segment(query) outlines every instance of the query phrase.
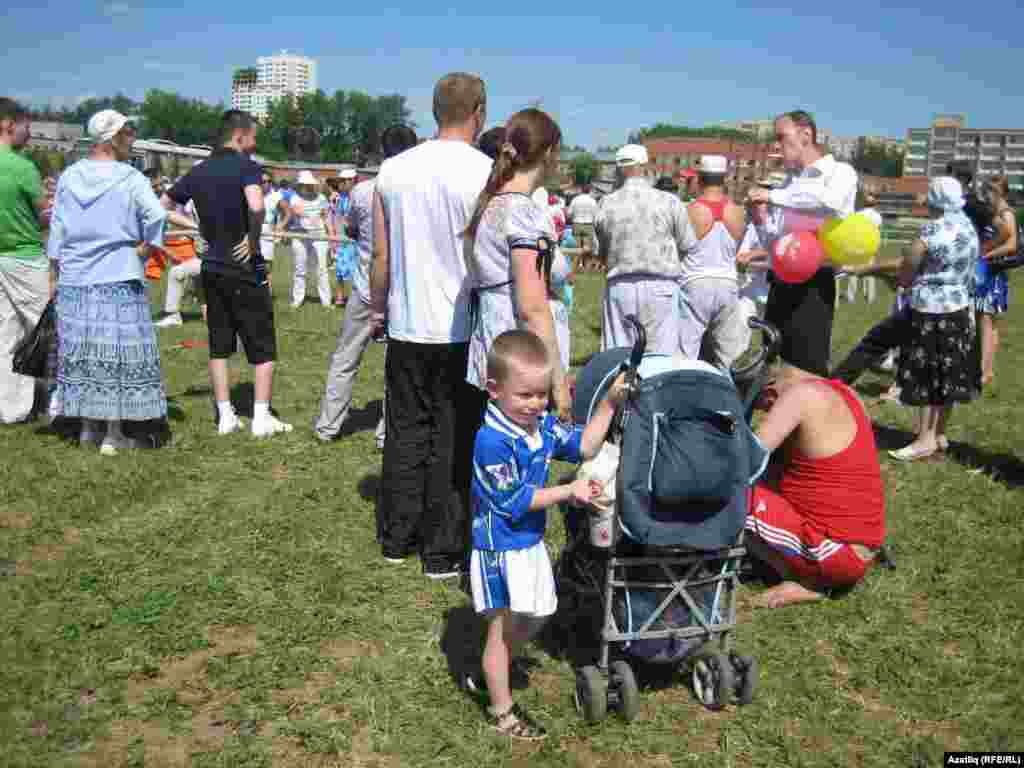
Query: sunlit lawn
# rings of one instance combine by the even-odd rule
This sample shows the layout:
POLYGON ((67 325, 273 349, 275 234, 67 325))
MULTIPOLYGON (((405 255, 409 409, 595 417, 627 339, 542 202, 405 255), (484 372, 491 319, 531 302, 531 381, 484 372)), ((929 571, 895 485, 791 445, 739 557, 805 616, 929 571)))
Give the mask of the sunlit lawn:
MULTIPOLYGON (((164 374, 173 409, 170 447, 107 458, 63 440, 38 424, 0 430, 0 746, 0 764, 12 766, 406 766, 670 766, 940 766, 943 749, 1024 749, 1024 557, 1024 471, 1017 370, 1024 362, 1024 337, 1011 325, 1000 353, 996 391, 953 414, 951 459, 905 466, 882 459, 889 504, 889 542, 898 569, 873 572, 863 585, 841 599, 769 613, 750 611, 744 603, 756 586, 742 588, 737 645, 760 659, 762 683, 752 706, 715 713, 702 710, 682 679, 647 687, 639 720, 586 725, 572 707, 573 670, 556 643, 533 652, 540 664, 520 698, 552 733, 542 746, 513 745, 487 729, 478 704, 456 690, 445 654, 464 655, 480 640, 462 591, 424 580, 416 563, 385 565, 374 542, 373 501, 381 467, 372 432, 382 397, 383 348, 372 344, 357 382, 351 432, 333 445, 318 444, 310 431, 342 314, 311 301, 298 311, 288 308, 289 264, 282 257, 275 272, 280 353, 274 406, 297 430, 272 442, 214 435, 204 348, 181 349, 181 341, 206 338, 200 321, 161 333, 164 374)), ((584 358, 598 345, 600 277, 584 276, 577 287, 573 358, 584 358)), ((876 304, 839 305, 834 343, 837 356, 889 308, 891 294, 885 289, 876 304)), ((902 445, 911 419, 901 407, 869 399, 883 448, 902 445)), ((889 382, 869 375, 862 385, 868 395, 879 393, 889 382)), ((549 544, 560 547, 562 528, 553 514, 549 544)), ((252 381, 241 365, 232 375, 252 381)))

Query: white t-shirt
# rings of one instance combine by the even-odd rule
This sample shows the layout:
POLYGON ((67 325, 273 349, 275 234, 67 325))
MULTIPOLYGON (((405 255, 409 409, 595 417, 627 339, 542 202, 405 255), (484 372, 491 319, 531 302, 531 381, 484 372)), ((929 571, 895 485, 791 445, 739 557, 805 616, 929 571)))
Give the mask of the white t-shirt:
POLYGON ((390 289, 388 299, 388 336, 394 340, 430 344, 464 343, 470 338, 469 305, 471 284, 467 274, 463 235, 491 169, 491 159, 471 146, 459 141, 431 140, 398 155, 382 164, 376 187, 388 224, 390 289))
POLYGON ((542 186, 539 186, 534 192, 531 199, 539 206, 543 208, 548 208, 549 195, 546 189, 542 186))
POLYGON ((589 194, 583 193, 573 199, 568 209, 569 216, 573 224, 593 224, 595 220, 598 206, 596 201, 589 194))

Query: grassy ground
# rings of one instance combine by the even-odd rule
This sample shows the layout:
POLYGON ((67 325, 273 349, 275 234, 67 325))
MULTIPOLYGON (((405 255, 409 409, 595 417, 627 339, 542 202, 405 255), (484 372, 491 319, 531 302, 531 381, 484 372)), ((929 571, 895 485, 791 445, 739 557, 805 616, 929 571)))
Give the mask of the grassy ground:
MULTIPOLYGON (((889 501, 889 539, 898 570, 875 573, 844 598, 770 613, 746 607, 754 586, 741 589, 738 647, 760 658, 762 684, 751 707, 704 712, 683 683, 652 682, 644 691, 641 717, 630 726, 613 716, 599 726, 584 725, 572 706, 573 669, 556 643, 534 653, 540 664, 520 698, 552 731, 543 746, 511 745, 485 728, 478 705, 457 691, 446 659, 477 647, 479 631, 461 591, 424 580, 416 563, 385 565, 374 543, 373 496, 380 469, 372 434, 381 399, 383 348, 371 345, 357 383, 351 432, 332 446, 314 442, 310 431, 341 314, 312 302, 295 311, 288 308, 289 269, 282 258, 275 276, 281 356, 274 406, 297 427, 292 435, 261 444, 245 434, 218 439, 212 423, 204 349, 179 349, 182 340, 206 338, 199 321, 161 333, 164 373, 173 409, 171 447, 107 459, 33 425, 0 430, 0 717, 0 764, 11 766, 470 766, 669 766, 940 766, 943 749, 1024 749, 1020 672, 1024 667, 1024 567, 1021 523, 1024 439, 1018 427, 1017 365, 1024 363, 1024 337, 1011 327, 1000 353, 996 393, 955 411, 950 433, 955 449, 946 461, 904 466, 882 459, 889 501)), ((581 278, 573 328, 576 360, 597 349, 600 279, 581 278)), ((838 306, 835 345, 838 355, 890 307, 886 290, 874 305, 838 306)), ((882 448, 902 445, 911 419, 901 407, 871 402, 882 448)), ((889 382, 869 377, 863 391, 877 395, 889 382)), ((556 550, 563 534, 554 516, 549 541, 556 550)))

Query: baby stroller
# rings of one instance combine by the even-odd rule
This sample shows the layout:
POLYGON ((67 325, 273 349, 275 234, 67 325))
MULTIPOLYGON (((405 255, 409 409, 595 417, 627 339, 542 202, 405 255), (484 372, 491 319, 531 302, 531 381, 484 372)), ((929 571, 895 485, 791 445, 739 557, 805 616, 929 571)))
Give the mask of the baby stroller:
POLYGON ((767 466, 768 454, 750 430, 748 419, 780 340, 776 330, 753 317, 749 326, 763 334, 763 344, 753 360, 729 376, 705 363, 660 355, 644 355, 646 340, 642 327, 634 320, 638 340, 632 349, 608 350, 593 357, 578 376, 573 405, 575 422, 584 424, 618 374, 624 370, 633 389, 617 415, 609 438, 620 447, 614 505, 604 518, 572 507, 566 509, 567 542, 555 570, 561 605, 568 606, 568 613, 600 600, 602 618, 598 661, 577 670, 575 699, 578 710, 592 723, 604 719, 609 708, 619 710, 628 722, 639 713, 639 691, 631 661, 688 668, 696 696, 707 709, 720 710, 734 697, 739 704, 750 703, 758 681, 757 660, 731 651, 732 635, 736 623, 735 596, 740 563, 745 554, 743 532, 751 486, 767 466))

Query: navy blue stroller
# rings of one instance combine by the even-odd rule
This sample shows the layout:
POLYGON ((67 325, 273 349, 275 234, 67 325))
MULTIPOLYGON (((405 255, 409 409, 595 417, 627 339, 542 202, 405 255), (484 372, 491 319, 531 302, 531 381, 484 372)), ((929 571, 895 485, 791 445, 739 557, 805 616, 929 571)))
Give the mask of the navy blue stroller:
POLYGON ((573 406, 576 423, 585 423, 618 374, 624 371, 633 388, 613 423, 610 438, 620 449, 611 535, 590 535, 596 517, 584 510, 566 509, 567 542, 555 570, 561 604, 570 614, 600 600, 602 620, 598 660, 577 670, 575 698, 578 710, 592 723, 603 719, 611 707, 631 721, 639 712, 639 690, 631 662, 670 665, 689 671, 696 697, 710 710, 719 710, 734 698, 738 704, 750 703, 758 681, 757 660, 732 652, 732 634, 736 625, 735 598, 740 563, 746 552, 742 541, 750 488, 767 466, 768 454, 750 431, 749 416, 778 346, 778 331, 754 318, 749 326, 763 334, 763 344, 751 362, 728 375, 705 363, 646 353, 643 327, 634 322, 638 337, 633 349, 611 349, 592 358, 578 376, 573 406))

